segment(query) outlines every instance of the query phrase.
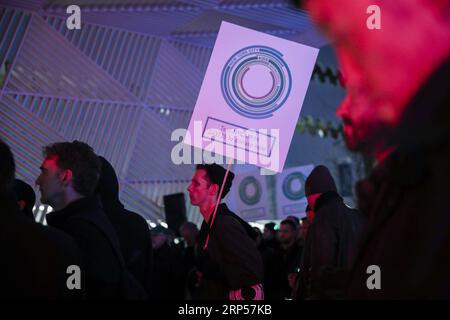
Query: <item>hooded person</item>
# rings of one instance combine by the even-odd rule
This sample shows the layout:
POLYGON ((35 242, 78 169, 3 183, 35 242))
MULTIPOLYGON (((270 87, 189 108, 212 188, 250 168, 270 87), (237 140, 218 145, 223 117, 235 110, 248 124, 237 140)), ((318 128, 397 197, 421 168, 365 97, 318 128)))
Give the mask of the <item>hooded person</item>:
POLYGON ((96 192, 100 198, 104 210, 114 228, 119 240, 120 248, 126 265, 128 269, 150 296, 153 261, 152 244, 150 232, 148 225, 145 219, 138 214, 126 209, 119 199, 119 184, 117 176, 113 167, 104 157, 99 156, 102 166, 96 192))
POLYGON ((343 297, 343 289, 347 273, 356 254, 356 248, 362 225, 362 218, 360 212, 347 206, 337 192, 336 184, 327 167, 321 165, 314 168, 305 183, 305 191, 309 206, 315 213, 314 220, 309 227, 303 256, 300 267, 301 273, 301 285, 296 296, 305 299, 337 299, 343 297))

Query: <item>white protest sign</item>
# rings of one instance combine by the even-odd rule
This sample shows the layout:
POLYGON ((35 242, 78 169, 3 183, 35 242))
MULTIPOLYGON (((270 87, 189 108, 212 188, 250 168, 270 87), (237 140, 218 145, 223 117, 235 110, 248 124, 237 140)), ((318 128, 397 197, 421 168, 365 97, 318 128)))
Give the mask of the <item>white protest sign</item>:
POLYGON ((306 179, 314 168, 314 165, 309 165, 305 166, 297 167, 284 170, 282 174, 277 175, 276 186, 277 217, 280 219, 284 219, 288 216, 292 215, 301 218, 305 216, 305 209, 307 204, 307 200, 305 194, 305 189, 304 187, 306 179))
POLYGON ((318 53, 318 49, 225 22, 222 22, 189 126, 184 138, 184 143, 210 153, 207 163, 225 163, 224 157, 235 160, 239 163, 249 163, 276 172, 281 172, 284 165, 318 53))

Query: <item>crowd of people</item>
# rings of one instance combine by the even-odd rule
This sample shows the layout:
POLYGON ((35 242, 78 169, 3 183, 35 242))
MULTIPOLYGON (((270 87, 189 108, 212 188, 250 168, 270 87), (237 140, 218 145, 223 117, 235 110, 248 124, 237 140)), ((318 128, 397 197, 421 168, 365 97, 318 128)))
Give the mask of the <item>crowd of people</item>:
POLYGON ((100 299, 170 299, 271 300, 441 298, 450 298, 450 203, 448 179, 450 175, 450 99, 448 87, 450 72, 450 1, 382 1, 382 28, 375 31, 365 27, 365 10, 372 2, 347 0, 331 1, 312 0, 304 2, 311 15, 333 41, 348 95, 336 112, 342 120, 348 149, 373 155, 377 161, 369 176, 356 184, 358 210, 346 206, 328 169, 322 165, 316 166, 304 184, 308 205, 305 218, 288 217, 279 224, 269 223, 261 230, 255 229, 230 210, 223 199, 231 188, 234 174, 215 164, 198 165, 188 188, 191 204, 199 207, 203 222, 199 230, 193 223, 184 224, 179 231, 183 238, 182 247, 174 243, 172 232, 162 227, 150 228, 139 214, 127 211, 119 199, 119 182, 111 164, 83 142, 59 142, 44 147, 44 157, 36 183, 40 188, 41 202, 55 209, 47 217, 47 227, 33 221, 31 209, 35 200, 33 189, 15 178, 14 156, 6 143, 0 141, 0 244, 2 284, 1 298, 100 299), (378 270, 379 285, 369 286, 370 270, 378 270), (82 276, 77 278, 71 266, 78 266, 82 276), (404 37, 404 29, 412 36, 404 37))
POLYGON ((91 147, 84 142, 56 142, 44 148, 44 156, 36 182, 41 194, 41 202, 50 205, 54 210, 46 216, 48 227, 35 223, 32 210, 36 199, 33 188, 23 181, 15 179, 15 163, 9 147, 1 141, 2 177, 2 217, 8 218, 2 224, 3 267, 10 276, 4 293, 11 297, 35 297, 87 299, 141 299, 164 300, 199 299, 268 299, 273 300, 317 298, 338 298, 341 287, 329 287, 329 278, 347 270, 354 251, 359 223, 355 223, 359 214, 346 207, 337 193, 335 183, 327 168, 323 166, 316 167, 306 181, 305 188, 310 208, 307 217, 301 220, 294 216, 289 216, 279 224, 267 223, 263 231, 253 227, 229 210, 223 200, 231 188, 234 174, 215 164, 198 165, 188 188, 191 203, 199 208, 204 220, 200 230, 191 222, 186 222, 178 230, 181 242, 176 243, 174 232, 160 225, 150 229, 146 221, 138 214, 127 210, 119 199, 119 182, 113 167, 104 157, 96 155, 91 147), (69 270, 72 265, 81 270, 78 287, 68 286, 69 270), (20 268, 29 267, 31 258, 40 266, 29 273, 29 283, 24 283, 20 268), (45 258, 45 268, 40 264, 45 258), (218 194, 223 181, 223 190, 218 194))

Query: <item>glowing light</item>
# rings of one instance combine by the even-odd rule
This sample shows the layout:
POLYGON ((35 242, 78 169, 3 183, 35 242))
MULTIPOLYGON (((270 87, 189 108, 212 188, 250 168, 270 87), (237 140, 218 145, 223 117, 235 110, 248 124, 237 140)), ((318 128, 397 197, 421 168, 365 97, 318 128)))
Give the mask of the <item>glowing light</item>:
POLYGON ((324 131, 321 129, 319 129, 318 132, 319 137, 323 138, 324 136, 324 131))
POLYGON ((160 222, 160 225, 164 227, 164 228, 168 228, 168 225, 164 222, 160 222))
POLYGON ((249 223, 252 227, 256 227, 261 230, 264 230, 264 224, 259 223, 255 222, 249 222, 249 223))
POLYGON ((41 222, 40 221, 42 214, 42 210, 41 210, 39 211, 38 211, 35 217, 35 221, 37 222, 41 222))

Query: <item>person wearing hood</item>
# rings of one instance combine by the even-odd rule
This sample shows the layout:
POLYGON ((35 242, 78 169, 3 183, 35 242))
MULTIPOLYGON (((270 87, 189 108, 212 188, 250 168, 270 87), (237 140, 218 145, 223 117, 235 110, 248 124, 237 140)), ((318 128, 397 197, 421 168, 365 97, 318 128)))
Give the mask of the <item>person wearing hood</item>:
POLYGON ((339 299, 344 297, 344 287, 346 278, 356 254, 357 247, 363 223, 363 219, 358 210, 347 207, 337 192, 334 180, 327 167, 320 165, 315 167, 305 182, 305 193, 310 207, 315 213, 313 221, 309 228, 304 252, 300 266, 300 273, 302 286, 298 288, 303 292, 298 292, 296 296, 302 299, 339 299))
POLYGON ((104 211, 112 224, 118 237, 121 251, 128 269, 146 291, 149 297, 151 296, 151 284, 153 268, 153 262, 152 243, 150 231, 147 222, 143 217, 136 213, 126 209, 119 199, 119 184, 117 176, 113 167, 104 157, 99 156, 101 163, 100 177, 97 186, 96 192, 100 198, 104 211))
MULTIPOLYGON (((204 219, 199 236, 199 246, 202 250, 199 259, 197 275, 198 279, 195 299, 236 300, 261 300, 264 296, 262 284, 263 280, 263 262, 256 245, 257 234, 250 225, 228 209, 225 203, 219 204, 214 222, 212 218, 218 198, 220 188, 225 178, 226 170, 217 164, 197 165, 196 170, 188 189, 190 200, 193 206, 198 206, 204 219)), ((221 196, 221 200, 228 193, 231 187, 234 174, 229 171, 221 196)))

